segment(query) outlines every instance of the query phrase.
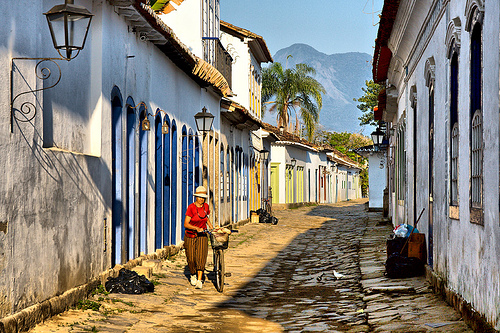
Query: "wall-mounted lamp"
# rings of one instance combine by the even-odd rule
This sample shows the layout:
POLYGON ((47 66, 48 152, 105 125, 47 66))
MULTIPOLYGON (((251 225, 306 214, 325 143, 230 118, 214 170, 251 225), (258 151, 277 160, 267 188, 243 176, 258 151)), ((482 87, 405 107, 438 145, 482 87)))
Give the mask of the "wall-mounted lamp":
POLYGON ((146 118, 144 119, 143 119, 141 124, 143 132, 144 131, 150 131, 150 121, 146 118))
MULTIPOLYGON (((15 103, 18 98, 23 95, 45 90, 55 87, 60 82, 61 76, 61 71, 60 66, 54 61, 61 60, 65 60, 69 61, 75 58, 84 47, 93 14, 84 7, 76 5, 74 5, 74 0, 65 0, 65 4, 55 6, 45 13, 54 47, 58 52, 61 58, 30 58, 18 57, 12 58, 11 69, 11 82, 15 81, 13 79, 16 66, 14 61, 23 60, 38 60, 35 66, 35 73, 36 77, 42 80, 46 80, 51 76, 52 72, 47 66, 48 62, 55 64, 58 70, 58 77, 53 84, 37 89, 30 89, 15 95, 11 90, 11 132, 13 132, 13 125, 14 119, 21 122, 29 122, 36 116, 36 107, 32 102, 28 101, 21 104, 19 108, 15 108, 15 103), (62 50, 66 55, 61 54, 62 50), (42 62, 45 65, 41 66, 42 62)), ((13 91, 13 82, 11 88, 13 91)))
POLYGON ((282 125, 279 126, 279 131, 280 135, 282 135, 284 131, 284 126, 282 125))
POLYGON ((384 132, 381 131, 380 128, 377 128, 376 131, 372 132, 371 135, 371 136, 374 146, 378 147, 382 144, 384 136, 384 132))
POLYGON ((65 4, 57 5, 44 14, 46 17, 49 27, 54 47, 63 59, 68 60, 75 58, 84 47, 93 14, 84 7, 82 6, 74 5, 74 0, 65 0, 65 4), (62 50, 65 55, 61 54, 62 50), (76 54, 72 53, 76 50, 76 54))
POLYGON ((293 169, 296 165, 297 161, 295 158, 294 158, 291 159, 291 165, 293 169))
POLYGON ((169 126, 167 122, 168 121, 164 121, 162 125, 162 134, 168 134, 169 132, 169 126))
POLYGON ((205 133, 211 130, 212 124, 214 119, 214 115, 209 112, 208 112, 206 107, 203 107, 202 111, 197 113, 194 117, 196 122, 197 130, 200 132, 205 133))
POLYGON ((269 157, 269 152, 268 150, 264 148, 264 149, 260 151, 260 158, 265 161, 267 161, 269 157))

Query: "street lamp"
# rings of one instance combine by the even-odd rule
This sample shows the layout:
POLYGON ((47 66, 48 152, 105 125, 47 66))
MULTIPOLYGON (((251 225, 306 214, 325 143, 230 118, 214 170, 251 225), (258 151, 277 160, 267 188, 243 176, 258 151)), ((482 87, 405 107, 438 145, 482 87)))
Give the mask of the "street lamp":
POLYGON ((198 131, 204 133, 210 131, 211 129, 214 118, 214 115, 207 111, 206 107, 203 107, 202 111, 198 113, 194 116, 197 128, 198 131))
POLYGON ((371 135, 374 146, 378 147, 382 144, 384 136, 384 132, 381 131, 380 128, 377 128, 376 131, 372 132, 371 135))
POLYGON ((57 5, 55 6, 45 13, 54 46, 62 58, 68 61, 76 57, 84 47, 93 14, 86 9, 85 7, 74 4, 74 0, 65 0, 65 4, 57 5), (65 56, 60 52, 65 50, 65 56), (72 53, 77 50, 76 54, 72 53))
POLYGON ((279 131, 280 135, 282 135, 284 131, 284 126, 282 125, 279 126, 279 131))
POLYGON ((13 90, 13 85, 11 85, 11 132, 13 132, 13 124, 15 120, 21 122, 30 122, 35 116, 38 108, 30 101, 22 102, 18 97, 55 87, 60 81, 62 73, 59 64, 55 61, 65 60, 69 61, 77 56, 84 46, 93 14, 83 7, 74 4, 74 0, 65 0, 65 4, 55 6, 45 13, 54 47, 58 52, 61 58, 44 58, 16 57, 12 58, 11 67, 11 79, 13 82, 15 72, 20 70, 15 62, 21 61, 29 61, 38 60, 34 68, 36 77, 45 81, 41 88, 36 89, 30 88, 26 91, 22 91, 16 95, 13 90), (49 67, 51 65, 56 66, 57 72, 52 76, 53 73, 49 67), (50 77, 54 78, 53 81, 47 81, 50 77), (65 50, 65 56, 60 52, 65 50))
POLYGON ((260 151, 260 158, 265 161, 267 161, 269 157, 269 152, 268 150, 264 148, 264 149, 260 151))

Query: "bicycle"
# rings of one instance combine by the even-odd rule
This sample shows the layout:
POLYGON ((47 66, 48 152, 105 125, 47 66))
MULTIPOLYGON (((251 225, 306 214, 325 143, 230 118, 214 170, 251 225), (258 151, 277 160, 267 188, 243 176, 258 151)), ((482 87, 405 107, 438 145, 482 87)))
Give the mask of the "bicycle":
MULTIPOLYGON (((222 293, 224 288, 225 277, 231 276, 231 273, 225 273, 224 250, 228 249, 229 234, 225 233, 219 233, 207 230, 210 240, 213 251, 213 258, 215 278, 215 284, 216 290, 222 293)), ((238 232, 233 230, 230 232, 238 232)))
POLYGON ((262 209, 270 215, 272 216, 272 203, 269 198, 263 198, 262 201, 262 209))
POLYGON ((259 215, 259 222, 268 223, 275 225, 278 223, 278 219, 272 215, 272 202, 270 198, 263 198, 262 201, 262 208, 256 211, 259 215))

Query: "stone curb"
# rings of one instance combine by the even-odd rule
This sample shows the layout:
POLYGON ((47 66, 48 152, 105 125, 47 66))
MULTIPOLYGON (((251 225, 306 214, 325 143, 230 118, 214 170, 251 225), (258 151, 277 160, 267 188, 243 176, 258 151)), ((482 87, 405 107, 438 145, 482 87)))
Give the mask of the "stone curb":
POLYGON ((142 264, 144 260, 166 259, 171 256, 178 254, 183 249, 183 241, 178 245, 168 246, 158 250, 154 253, 146 255, 142 255, 135 259, 129 261, 123 265, 116 265, 112 268, 100 273, 98 277, 93 279, 85 284, 71 289, 58 296, 53 297, 49 299, 26 308, 14 314, 0 319, 0 333, 12 333, 25 332, 49 318, 65 311, 76 304, 80 300, 87 298, 93 290, 95 290, 100 284, 104 285, 108 278, 117 276, 121 268, 131 269, 142 264))
POLYGON ((487 321, 485 317, 474 309, 472 305, 466 301, 458 294, 449 288, 446 281, 436 273, 433 270, 430 266, 426 265, 426 278, 433 288, 435 293, 441 295, 445 301, 459 313, 460 313, 465 322, 476 332, 487 333, 492 333, 499 332, 492 327, 487 321))

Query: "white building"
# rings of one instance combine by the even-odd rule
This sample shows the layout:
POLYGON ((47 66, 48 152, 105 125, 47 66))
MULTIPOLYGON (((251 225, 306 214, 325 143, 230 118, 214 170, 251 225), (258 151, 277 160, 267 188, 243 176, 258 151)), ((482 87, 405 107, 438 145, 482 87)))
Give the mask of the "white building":
MULTIPOLYGON (((384 191, 387 187, 387 174, 386 149, 379 150, 371 146, 365 146, 354 150, 355 152, 368 159, 369 195, 369 202, 368 209, 371 211, 383 211, 384 207, 384 191)), ((384 212, 385 215, 388 212, 384 212)))
POLYGON ((386 88, 380 99, 378 119, 386 122, 390 141, 388 186, 393 223, 414 222, 420 212, 425 210, 417 228, 426 235, 429 270, 437 286, 456 307, 477 331, 486 331, 485 323, 500 331, 500 256, 499 160, 499 65, 500 5, 498 1, 480 0, 434 1, 405 1, 385 0, 375 50, 373 68, 374 81, 384 84, 386 88))
POLYGON ((280 133, 279 129, 269 124, 263 124, 264 130, 273 135, 278 139, 270 144, 269 179, 269 184, 272 190, 272 203, 285 206, 301 203, 331 203, 361 198, 361 184, 359 172, 363 169, 359 164, 353 161, 333 148, 325 145, 315 145, 288 132, 280 133))

